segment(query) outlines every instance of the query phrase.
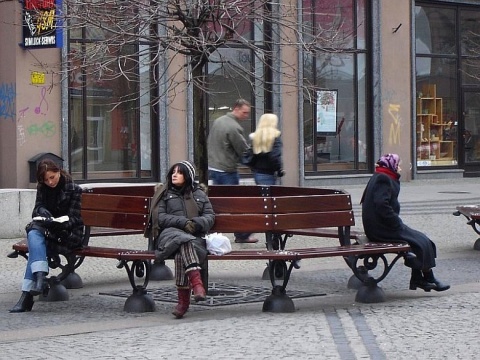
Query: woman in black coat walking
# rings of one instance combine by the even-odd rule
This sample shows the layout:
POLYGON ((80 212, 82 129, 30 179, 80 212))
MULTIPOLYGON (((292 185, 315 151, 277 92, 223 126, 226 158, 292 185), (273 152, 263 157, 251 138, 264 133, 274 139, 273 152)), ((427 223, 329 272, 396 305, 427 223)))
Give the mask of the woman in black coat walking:
POLYGON ((428 292, 432 290, 441 291, 449 290, 450 286, 443 283, 435 278, 432 269, 435 265, 436 246, 426 235, 405 225, 399 216, 400 208, 398 197, 400 190, 400 157, 396 154, 385 154, 377 161, 375 171, 368 183, 362 197, 362 219, 365 233, 369 240, 381 242, 390 241, 404 241, 408 243, 415 255, 405 260, 405 265, 412 268, 412 272, 409 289, 414 290, 418 287, 428 292))

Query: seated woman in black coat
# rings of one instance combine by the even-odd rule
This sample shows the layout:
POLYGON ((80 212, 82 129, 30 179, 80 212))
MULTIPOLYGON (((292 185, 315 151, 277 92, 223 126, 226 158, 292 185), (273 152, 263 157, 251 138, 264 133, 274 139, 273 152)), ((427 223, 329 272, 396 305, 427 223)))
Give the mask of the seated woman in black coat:
POLYGON ((200 271, 207 255, 205 235, 209 232, 214 224, 215 216, 213 208, 207 195, 195 181, 195 168, 189 161, 181 161, 171 166, 167 176, 167 183, 158 189, 152 199, 149 224, 144 236, 155 238, 157 246, 156 259, 161 262, 174 256, 175 268, 175 280, 178 292, 178 303, 172 313, 177 318, 182 318, 189 308, 191 291, 193 291, 195 301, 203 301, 206 297, 206 291, 202 281, 200 271))
POLYGON ((368 183, 362 197, 362 219, 365 233, 370 241, 386 242, 391 241, 404 241, 408 243, 416 257, 406 260, 405 265, 412 268, 412 273, 410 283, 410 290, 420 288, 427 292, 431 290, 440 291, 448 290, 450 286, 443 283, 435 278, 432 269, 435 265, 436 251, 436 246, 426 235, 405 225, 399 216, 400 208, 398 197, 400 190, 400 157, 396 154, 385 154, 377 161, 375 171, 368 183))

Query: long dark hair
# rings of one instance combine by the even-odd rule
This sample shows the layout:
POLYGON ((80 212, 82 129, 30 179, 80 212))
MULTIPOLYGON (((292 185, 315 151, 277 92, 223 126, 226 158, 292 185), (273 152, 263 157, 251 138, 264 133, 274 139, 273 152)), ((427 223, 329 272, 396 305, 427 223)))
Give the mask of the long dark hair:
POLYGON ((69 173, 59 167, 53 160, 49 159, 43 159, 38 165, 37 170, 36 177, 38 184, 43 185, 44 183, 45 174, 49 171, 56 172, 54 173, 60 172, 63 177, 64 177, 66 181, 71 181, 72 179, 69 173))
POLYGON ((182 161, 171 166, 170 170, 168 171, 167 178, 167 182, 168 188, 175 186, 172 182, 172 176, 175 169, 178 168, 178 172, 184 176, 185 181, 184 185, 180 188, 180 192, 183 194, 192 192, 194 188, 194 178, 192 178, 192 175, 195 176, 195 171, 193 166, 189 162, 187 167, 187 161, 182 161))

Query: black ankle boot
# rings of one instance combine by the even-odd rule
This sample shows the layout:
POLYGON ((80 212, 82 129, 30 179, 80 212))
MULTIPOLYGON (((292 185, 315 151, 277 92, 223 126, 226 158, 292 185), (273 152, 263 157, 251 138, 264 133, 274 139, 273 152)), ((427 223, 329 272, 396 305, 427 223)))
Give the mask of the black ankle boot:
POLYGON ((425 272, 423 274, 424 279, 430 283, 434 283, 434 288, 433 286, 432 290, 439 291, 444 291, 449 289, 451 285, 445 284, 435 278, 432 270, 425 272))
POLYGON ((33 295, 26 291, 23 291, 21 296, 17 303, 13 308, 8 311, 11 313, 16 313, 28 311, 31 311, 32 308, 34 303, 33 299, 33 295))
POLYGON ((45 280, 46 278, 47 273, 45 272, 35 272, 34 275, 36 279, 35 283, 33 287, 30 291, 30 294, 34 296, 42 294, 45 290, 45 287, 48 286, 45 280))
POLYGON ((417 287, 422 289, 427 292, 429 292, 433 289, 435 288, 435 284, 433 283, 428 282, 423 276, 421 270, 416 269, 412 269, 412 274, 411 276, 409 289, 411 290, 415 290, 418 288, 417 287))

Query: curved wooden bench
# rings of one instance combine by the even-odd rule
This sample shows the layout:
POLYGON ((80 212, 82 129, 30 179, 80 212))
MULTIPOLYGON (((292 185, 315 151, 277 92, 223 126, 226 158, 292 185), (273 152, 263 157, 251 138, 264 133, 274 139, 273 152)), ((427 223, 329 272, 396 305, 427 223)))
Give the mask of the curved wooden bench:
MULTIPOLYGON (((453 216, 459 216, 463 215, 467 220, 467 224, 472 227, 473 230, 480 236, 480 205, 464 205, 462 206, 457 206, 455 212, 453 212, 453 216)), ((477 238, 474 244, 474 250, 480 250, 480 238, 477 238)))
MULTIPOLYGON (((394 264, 411 250, 407 244, 352 243, 352 239, 359 239, 360 233, 352 234, 351 228, 355 224, 350 195, 339 190, 272 186, 210 186, 209 196, 216 214, 215 224, 211 231, 227 233, 242 232, 266 233, 266 250, 239 250, 223 256, 209 255, 204 265, 204 282, 208 285, 208 262, 215 260, 269 260, 268 272, 272 285, 272 294, 264 303, 263 311, 292 311, 293 303, 285 293, 292 269, 297 267, 300 259, 342 256, 355 276, 365 287, 357 292, 356 301, 363 302, 384 301, 383 292, 377 285, 389 272, 394 264), (297 236, 327 237, 338 240, 340 244, 329 247, 301 248, 287 249, 287 240, 297 236), (373 278, 363 270, 373 270, 379 265, 384 267, 379 277, 373 278), (273 275, 283 273, 282 285, 277 284, 277 278, 273 275), (385 254, 394 254, 393 261, 388 261, 385 254)), ((132 295, 127 299, 124 309, 131 312, 154 311, 154 306, 146 291, 155 263, 153 265, 155 244, 150 238, 145 250, 88 246, 92 236, 101 236, 102 230, 142 233, 145 226, 151 197, 154 191, 154 186, 129 187, 131 186, 94 188, 85 191, 82 198, 82 215, 87 228, 85 247, 65 255, 67 264, 63 266, 60 278, 75 272, 85 257, 115 258, 119 260, 119 266, 126 269, 133 291, 132 295), (136 284, 136 278, 140 278, 144 284, 136 284), (101 229, 97 233, 92 229, 101 229)), ((28 249, 24 241, 13 245, 14 255, 28 257, 28 249)))

